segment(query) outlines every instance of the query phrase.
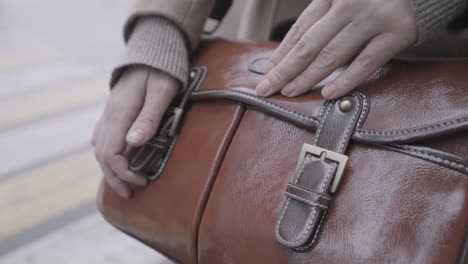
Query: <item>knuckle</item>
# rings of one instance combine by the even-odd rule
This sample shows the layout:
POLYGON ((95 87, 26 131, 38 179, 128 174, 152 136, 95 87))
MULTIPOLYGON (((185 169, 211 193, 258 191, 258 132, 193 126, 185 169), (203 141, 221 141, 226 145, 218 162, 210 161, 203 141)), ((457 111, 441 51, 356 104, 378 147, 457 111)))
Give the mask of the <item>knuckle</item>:
POLYGON ((311 43, 310 37, 306 35, 305 35, 300 39, 299 39, 296 45, 293 50, 293 54, 295 58, 301 61, 304 61, 309 59, 311 52, 311 48, 309 44, 310 43, 311 43))
POLYGON ((307 89, 308 86, 310 82, 310 80, 309 80, 304 77, 298 77, 292 84, 295 89, 295 90, 299 92, 304 90, 307 89))
POLYGON ((323 69, 329 69, 335 66, 336 66, 336 55, 334 48, 329 47, 325 47, 320 53, 316 60, 316 64, 318 68, 323 69))
POLYGON ((106 151, 100 151, 100 153, 99 151, 97 155, 99 159, 99 160, 101 163, 110 164, 110 163, 112 159, 112 154, 110 152, 106 151))
POLYGON ((270 82, 272 84, 279 84, 283 83, 284 77, 283 79, 283 74, 281 74, 281 72, 275 69, 276 70, 272 70, 266 77, 270 82))
POLYGON ((299 18, 291 27, 289 32, 291 39, 292 42, 297 42, 300 38, 300 32, 302 32, 303 28, 303 24, 301 20, 299 18))
POLYGON ((367 2, 365 8, 363 8, 361 1, 338 0, 334 0, 331 9, 332 9, 334 13, 339 14, 343 16, 351 14, 355 14, 357 12, 361 12, 361 11, 366 9, 369 5, 367 2))
POLYGON ((399 23, 398 28, 398 32, 400 32, 404 38, 410 42, 416 39, 417 35, 417 26, 414 18, 412 17, 407 17, 402 19, 397 23, 399 23))
POLYGON ((361 55, 356 58, 355 62, 357 66, 362 72, 367 72, 365 73, 372 71, 372 61, 371 56, 367 55, 361 55))

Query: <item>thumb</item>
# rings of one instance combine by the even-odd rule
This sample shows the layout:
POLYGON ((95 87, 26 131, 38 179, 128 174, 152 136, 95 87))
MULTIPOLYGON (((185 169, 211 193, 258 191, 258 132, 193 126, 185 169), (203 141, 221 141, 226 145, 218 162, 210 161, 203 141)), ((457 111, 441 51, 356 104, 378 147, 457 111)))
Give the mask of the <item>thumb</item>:
POLYGON ((153 72, 150 76, 147 85, 145 101, 141 111, 129 130, 126 139, 127 143, 132 146, 137 147, 144 144, 153 137, 157 130, 164 114, 178 90, 178 82, 172 77, 160 72, 153 72))

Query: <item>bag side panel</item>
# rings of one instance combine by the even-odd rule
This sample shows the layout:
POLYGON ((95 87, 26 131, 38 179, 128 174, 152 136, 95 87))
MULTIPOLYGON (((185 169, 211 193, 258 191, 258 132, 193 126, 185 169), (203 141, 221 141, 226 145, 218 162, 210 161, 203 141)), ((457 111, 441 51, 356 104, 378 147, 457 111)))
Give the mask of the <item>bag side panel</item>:
MULTIPOLYGON (((316 246, 311 252, 299 253, 280 245, 274 238, 274 230, 287 184, 294 175, 297 158, 303 142, 313 142, 313 134, 253 110, 247 110, 223 163, 207 205, 200 229, 199 242, 199 263, 292 263, 296 264, 327 263, 455 263, 459 255, 468 222, 468 176, 417 158, 368 146, 353 144, 348 152, 350 159, 343 179, 331 207, 316 246)), ((459 146, 468 144, 458 141, 459 146)))

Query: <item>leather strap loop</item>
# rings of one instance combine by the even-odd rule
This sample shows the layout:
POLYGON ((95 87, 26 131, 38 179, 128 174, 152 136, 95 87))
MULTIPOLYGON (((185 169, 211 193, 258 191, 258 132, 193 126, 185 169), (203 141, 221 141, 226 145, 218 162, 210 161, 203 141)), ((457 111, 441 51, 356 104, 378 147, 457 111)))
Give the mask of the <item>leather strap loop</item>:
POLYGON ((328 194, 318 193, 307 189, 301 186, 294 184, 288 184, 286 191, 286 195, 292 198, 312 206, 315 206, 320 207, 327 210, 330 204, 331 198, 328 194))

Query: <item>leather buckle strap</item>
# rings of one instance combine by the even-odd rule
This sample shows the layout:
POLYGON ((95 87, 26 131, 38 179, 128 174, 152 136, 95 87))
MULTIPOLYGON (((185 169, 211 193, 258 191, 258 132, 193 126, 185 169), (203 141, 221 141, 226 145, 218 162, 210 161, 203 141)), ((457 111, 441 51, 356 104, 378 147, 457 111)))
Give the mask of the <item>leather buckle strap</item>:
POLYGON ((343 154, 346 150, 350 139, 353 133, 362 123, 367 113, 368 107, 366 98, 358 92, 354 92, 340 100, 326 102, 320 113, 320 124, 316 132, 313 145, 309 144, 304 144, 301 150, 294 177, 286 188, 285 198, 275 230, 275 237, 281 244, 299 251, 308 250, 316 243, 322 228, 326 223, 325 219, 332 203, 332 196, 337 193, 339 184, 343 176, 348 157, 343 154))

